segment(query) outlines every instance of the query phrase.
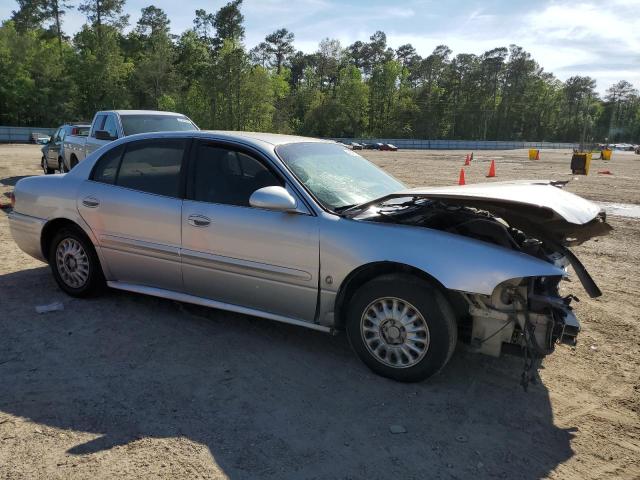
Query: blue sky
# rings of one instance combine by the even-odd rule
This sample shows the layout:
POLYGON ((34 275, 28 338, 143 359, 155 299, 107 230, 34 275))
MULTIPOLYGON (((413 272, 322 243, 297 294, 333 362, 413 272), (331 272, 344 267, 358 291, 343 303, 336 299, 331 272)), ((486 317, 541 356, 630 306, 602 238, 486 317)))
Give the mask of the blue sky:
MULTIPOLYGON (((562 80, 576 74, 593 76, 598 82, 598 91, 602 93, 613 83, 624 78, 640 89, 640 0, 589 0, 581 1, 553 0, 526 1, 520 0, 470 0, 454 1, 410 0, 406 1, 374 0, 337 1, 331 0, 245 0, 242 9, 245 16, 247 46, 252 47, 277 28, 285 27, 295 33, 295 47, 306 52, 314 52, 319 41, 325 37, 337 38, 345 46, 357 40, 366 41, 375 30, 384 30, 392 47, 411 42, 421 55, 426 56, 439 44, 447 44, 455 53, 481 53, 486 50, 515 43, 529 51, 542 66, 562 80)), ((213 13, 228 0, 128 0, 126 6, 133 25, 137 20, 142 7, 153 4, 164 9, 170 17, 173 33, 179 33, 191 27, 195 9, 202 8, 213 13)), ((65 31, 76 32, 85 20, 77 11, 71 11, 65 19, 65 31)), ((0 0, 0 19, 8 18, 17 4, 11 0, 0 0)))

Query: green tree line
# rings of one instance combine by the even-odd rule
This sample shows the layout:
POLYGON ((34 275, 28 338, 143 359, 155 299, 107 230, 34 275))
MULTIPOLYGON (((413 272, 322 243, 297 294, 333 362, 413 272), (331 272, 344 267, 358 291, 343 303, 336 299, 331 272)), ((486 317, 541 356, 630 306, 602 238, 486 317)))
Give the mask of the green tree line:
POLYGON ((124 14, 125 0, 17 0, 17 9, 0 25, 0 125, 54 126, 65 121, 88 119, 99 109, 132 108, 182 111, 202 128, 283 132, 326 137, 365 137, 553 141, 638 141, 640 137, 640 98, 637 90, 624 79, 609 87, 603 99, 597 94, 595 80, 587 76, 574 76, 563 82, 544 70, 527 52, 517 45, 496 48, 479 55, 454 53, 445 45, 437 46, 431 54, 422 58, 410 44, 391 49, 384 32, 376 31, 367 42, 359 41, 344 47, 337 39, 323 38, 314 54, 295 50, 294 33, 283 28, 272 33, 253 49, 246 48, 241 0, 233 0, 214 13, 196 9, 192 28, 178 36, 172 34, 166 12, 152 5, 142 9, 140 20, 128 30, 129 16, 124 14), (82 29, 70 38, 64 31, 64 15, 75 7, 88 18, 82 29))

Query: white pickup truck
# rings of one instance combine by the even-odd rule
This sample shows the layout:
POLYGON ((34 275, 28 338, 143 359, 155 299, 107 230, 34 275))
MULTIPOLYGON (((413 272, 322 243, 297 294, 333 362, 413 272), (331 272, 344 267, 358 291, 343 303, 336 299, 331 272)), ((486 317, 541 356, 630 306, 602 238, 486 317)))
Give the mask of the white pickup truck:
POLYGON ((199 129, 188 117, 182 114, 170 112, 143 110, 112 110, 97 112, 94 116, 88 136, 68 135, 64 141, 64 170, 70 170, 88 155, 102 146, 121 137, 142 133, 164 131, 190 131, 199 129))

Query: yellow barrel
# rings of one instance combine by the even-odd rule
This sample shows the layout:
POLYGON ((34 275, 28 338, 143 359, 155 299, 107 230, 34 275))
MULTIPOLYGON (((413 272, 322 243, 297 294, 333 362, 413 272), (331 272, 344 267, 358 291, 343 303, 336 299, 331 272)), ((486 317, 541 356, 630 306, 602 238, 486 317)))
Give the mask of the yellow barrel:
POLYGON ((606 160, 611 160, 612 152, 612 150, 610 149, 605 149, 601 151, 601 159, 606 160))
POLYGON ((539 150, 537 149, 529 149, 528 153, 529 159, 530 160, 538 160, 539 158, 539 150))

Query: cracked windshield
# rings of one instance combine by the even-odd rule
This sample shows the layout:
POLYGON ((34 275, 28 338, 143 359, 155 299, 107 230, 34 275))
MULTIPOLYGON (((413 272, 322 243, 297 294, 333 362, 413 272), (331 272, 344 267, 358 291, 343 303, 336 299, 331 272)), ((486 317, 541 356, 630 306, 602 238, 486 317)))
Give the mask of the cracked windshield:
POLYGON ((327 208, 333 210, 343 210, 355 205, 361 204, 406 188, 401 182, 378 168, 355 152, 337 144, 315 143, 309 142, 283 145, 277 148, 278 155, 312 194, 327 208))

